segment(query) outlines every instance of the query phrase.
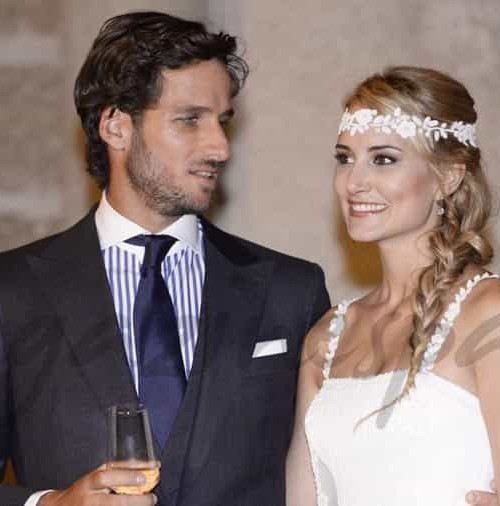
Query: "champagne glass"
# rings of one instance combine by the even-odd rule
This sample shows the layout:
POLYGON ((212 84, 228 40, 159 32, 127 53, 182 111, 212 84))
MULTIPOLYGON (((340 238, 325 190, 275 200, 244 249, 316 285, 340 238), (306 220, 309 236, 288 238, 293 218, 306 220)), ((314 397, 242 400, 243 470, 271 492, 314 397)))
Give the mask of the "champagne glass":
POLYGON ((156 459, 147 409, 141 405, 126 404, 112 406, 108 409, 107 416, 107 468, 114 469, 131 469, 140 471, 145 477, 146 482, 140 485, 126 486, 117 486, 113 488, 114 492, 121 494, 145 494, 149 492, 158 484, 160 475, 160 462, 156 459))

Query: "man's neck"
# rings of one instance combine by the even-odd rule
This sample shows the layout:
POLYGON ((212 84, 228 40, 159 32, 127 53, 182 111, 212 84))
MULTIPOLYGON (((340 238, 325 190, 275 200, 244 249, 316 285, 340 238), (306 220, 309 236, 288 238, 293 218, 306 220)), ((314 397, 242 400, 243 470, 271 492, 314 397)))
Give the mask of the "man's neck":
POLYGON ((137 201, 137 199, 128 199, 124 203, 124 198, 111 191, 106 191, 106 197, 109 204, 116 212, 153 234, 161 231, 179 219, 179 216, 170 216, 160 214, 148 208, 143 201, 137 201))

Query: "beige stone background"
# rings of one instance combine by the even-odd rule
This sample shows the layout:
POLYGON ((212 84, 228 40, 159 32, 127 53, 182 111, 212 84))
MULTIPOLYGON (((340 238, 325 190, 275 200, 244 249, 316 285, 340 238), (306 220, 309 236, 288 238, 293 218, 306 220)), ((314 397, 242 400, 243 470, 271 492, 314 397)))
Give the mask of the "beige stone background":
MULTIPOLYGON (((332 191, 333 163, 332 150, 341 109, 341 99, 359 79, 389 64, 418 64, 446 70, 464 82, 476 99, 480 118, 479 134, 489 177, 496 193, 500 184, 500 0, 307 0, 51 0, 0 0, 0 249, 7 249, 65 228, 80 217, 98 196, 92 182, 84 173, 78 121, 72 103, 72 85, 78 69, 103 19, 126 10, 154 8, 209 22, 212 27, 229 30, 241 36, 252 71, 247 87, 238 101, 239 116, 233 138, 235 157, 224 178, 224 191, 211 217, 222 227, 275 248, 318 262, 324 267, 333 300, 361 292, 377 278, 378 266, 374 249, 352 244, 342 231, 332 191)), ((492 220, 491 234, 496 247, 500 247, 498 217, 492 220)), ((492 268, 499 271, 500 265, 498 258, 492 268)))

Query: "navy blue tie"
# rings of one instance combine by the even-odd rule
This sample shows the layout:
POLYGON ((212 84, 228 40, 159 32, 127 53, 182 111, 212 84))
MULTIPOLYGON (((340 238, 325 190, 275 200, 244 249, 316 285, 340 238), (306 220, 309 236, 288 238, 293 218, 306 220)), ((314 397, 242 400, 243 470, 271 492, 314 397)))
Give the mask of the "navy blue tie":
POLYGON ((167 235, 139 235, 127 240, 131 244, 145 246, 144 260, 141 269, 141 276, 134 304, 134 329, 138 352, 139 396, 141 403, 147 407, 150 417, 153 432, 158 443, 162 449, 168 439, 186 388, 186 379, 180 346, 175 313, 166 284, 161 274, 161 265, 168 251, 177 240, 167 235))

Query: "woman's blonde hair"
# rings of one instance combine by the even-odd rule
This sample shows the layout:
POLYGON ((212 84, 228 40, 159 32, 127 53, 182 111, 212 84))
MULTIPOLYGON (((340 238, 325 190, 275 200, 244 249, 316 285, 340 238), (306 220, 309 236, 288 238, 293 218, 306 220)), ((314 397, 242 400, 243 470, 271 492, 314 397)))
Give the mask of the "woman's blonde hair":
MULTIPOLYGON (((445 295, 461 275, 466 267, 472 264, 483 266, 491 260, 492 248, 482 233, 491 212, 491 196, 481 165, 481 154, 478 148, 460 143, 455 137, 442 138, 436 142, 423 136, 414 137, 417 146, 428 158, 431 167, 439 178, 444 179, 445 171, 460 167, 464 169, 463 177, 457 188, 443 197, 444 212, 441 222, 430 234, 428 239, 433 262, 420 273, 417 287, 412 300, 413 322, 410 344, 412 352, 409 372, 402 392, 389 406, 404 397, 415 384, 415 376, 419 369, 429 340, 443 311, 445 295)), ((387 68, 383 73, 374 74, 358 85, 346 102, 348 108, 358 105, 376 109, 381 113, 391 113, 399 106, 404 112, 424 118, 429 117, 450 124, 455 121, 475 124, 477 117, 473 99, 463 85, 446 74, 431 69, 405 66, 387 68)))

